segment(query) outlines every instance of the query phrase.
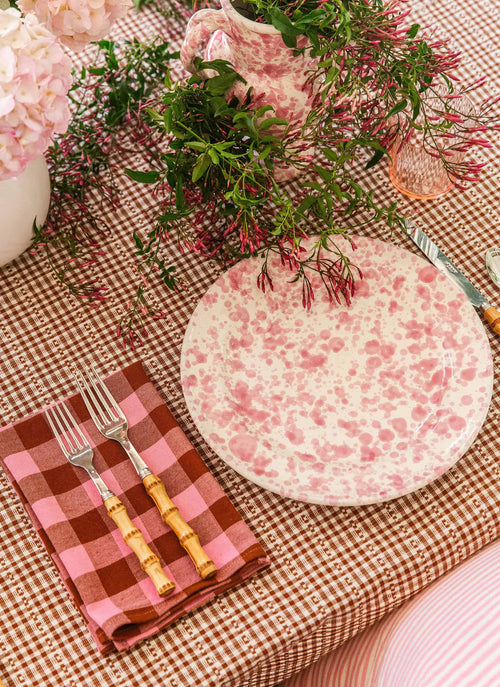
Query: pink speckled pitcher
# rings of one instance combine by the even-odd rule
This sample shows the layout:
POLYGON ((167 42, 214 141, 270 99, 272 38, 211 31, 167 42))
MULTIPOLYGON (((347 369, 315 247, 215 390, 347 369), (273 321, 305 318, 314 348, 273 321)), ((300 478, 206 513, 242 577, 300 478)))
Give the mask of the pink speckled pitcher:
MULTIPOLYGON (((286 119, 294 130, 303 125, 310 110, 314 96, 314 90, 309 80, 314 62, 308 54, 294 56, 291 49, 284 44, 280 33, 272 26, 251 21, 235 10, 229 0, 221 0, 221 10, 205 9, 197 11, 190 19, 181 51, 181 61, 188 71, 194 72, 193 61, 199 48, 210 35, 204 54, 206 60, 223 59, 228 61, 247 83, 236 82, 234 94, 241 100, 250 86, 253 90, 253 98, 259 105, 271 104, 276 110, 269 115, 286 119)), ((298 47, 302 47, 307 43, 307 39, 298 37, 298 47)))

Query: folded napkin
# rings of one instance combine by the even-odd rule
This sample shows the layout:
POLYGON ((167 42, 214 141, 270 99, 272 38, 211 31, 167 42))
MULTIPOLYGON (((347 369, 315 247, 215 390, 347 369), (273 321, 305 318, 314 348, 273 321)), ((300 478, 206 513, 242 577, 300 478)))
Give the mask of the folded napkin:
POLYGON ((144 372, 141 363, 137 362, 107 378, 106 382, 128 419, 130 439, 152 471, 162 479, 169 495, 185 519, 197 533, 206 552, 217 566, 217 576, 210 580, 202 580, 172 531, 165 525, 125 453, 117 442, 105 439, 96 429, 79 395, 68 398, 69 405, 94 448, 94 464, 109 487, 124 504, 134 525, 141 530, 148 545, 159 557, 166 575, 177 585, 174 592, 166 598, 159 597, 150 579, 108 515, 97 490, 84 470, 71 465, 63 455, 42 413, 38 413, 0 430, 0 458, 6 472, 102 653, 113 649, 124 650, 168 625, 184 614, 245 579, 269 564, 264 551, 203 463, 144 372))

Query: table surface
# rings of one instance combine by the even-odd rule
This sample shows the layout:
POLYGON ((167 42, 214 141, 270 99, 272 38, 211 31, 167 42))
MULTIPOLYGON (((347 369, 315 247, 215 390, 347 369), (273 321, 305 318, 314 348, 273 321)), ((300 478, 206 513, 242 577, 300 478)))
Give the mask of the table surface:
MULTIPOLYGON (((427 487, 393 502, 354 508, 322 507, 282 498, 255 485, 235 473, 206 445, 188 414, 180 385, 179 362, 184 331, 197 302, 221 271, 215 263, 169 249, 189 286, 176 296, 156 285, 152 288, 168 318, 150 324, 145 346, 135 352, 123 349, 115 337, 116 322, 136 286, 131 228, 147 229, 154 218, 154 205, 145 188, 125 178, 121 166, 117 172, 122 191, 122 204, 107 217, 114 229, 102 244, 107 252, 95 270, 108 283, 108 300, 95 310, 78 303, 55 281, 44 258, 27 254, 0 270, 0 331, 1 425, 5 425, 72 391, 72 380, 64 368, 71 363, 95 363, 104 374, 139 359, 212 472, 270 556, 271 566, 250 580, 224 594, 124 654, 100 656, 4 473, 0 471, 2 526, 0 533, 1 606, 0 675, 6 685, 151 686, 187 687, 224 685, 270 687, 302 668, 404 602, 437 577, 497 537, 499 530, 500 474, 499 402, 495 384, 489 415, 472 448, 450 471, 427 487)), ((363 173, 382 201, 400 200, 400 209, 415 213, 418 222, 494 304, 500 302, 500 292, 488 278, 484 265, 484 250, 500 241, 500 163, 497 148, 478 155, 489 163, 481 182, 466 192, 453 191, 442 199, 426 202, 405 200, 390 185, 385 164, 363 173)), ((417 22, 438 26, 464 54, 463 75, 466 80, 488 75, 488 92, 498 91, 500 80, 497 0, 424 0, 413 3, 417 22)), ((184 29, 177 20, 160 18, 151 8, 133 13, 113 30, 112 37, 135 36, 142 40, 162 30, 177 47, 184 29)), ((409 241, 381 225, 367 227, 364 233, 416 251, 409 241)), ((500 361, 500 338, 488 333, 497 372, 500 361)))

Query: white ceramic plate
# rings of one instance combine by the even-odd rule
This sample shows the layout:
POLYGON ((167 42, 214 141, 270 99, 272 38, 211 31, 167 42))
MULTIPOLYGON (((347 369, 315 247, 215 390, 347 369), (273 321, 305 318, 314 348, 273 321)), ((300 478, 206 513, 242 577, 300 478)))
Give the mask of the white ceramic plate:
POLYGON ((223 274, 204 295, 191 318, 184 338, 181 361, 182 385, 189 411, 209 446, 235 470, 257 484, 279 494, 307 502, 332 505, 363 505, 392 499, 426 485, 449 469, 470 446, 484 421, 491 400, 493 373, 491 353, 484 327, 463 293, 424 259, 388 243, 366 238, 356 238, 357 251, 341 239, 342 248, 364 272, 351 306, 330 304, 323 289, 317 287, 311 311, 302 308, 300 283, 290 284, 290 274, 278 265, 274 270, 274 291, 262 293, 255 283, 262 262, 257 258, 242 261, 223 274))

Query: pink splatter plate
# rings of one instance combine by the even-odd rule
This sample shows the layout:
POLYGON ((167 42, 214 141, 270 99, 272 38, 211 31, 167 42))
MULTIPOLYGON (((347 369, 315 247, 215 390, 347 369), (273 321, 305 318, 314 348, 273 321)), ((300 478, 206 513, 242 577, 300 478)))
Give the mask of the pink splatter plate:
POLYGON ((331 505, 364 505, 389 500, 421 488, 448 470, 468 449, 482 426, 491 400, 493 377, 491 352, 484 327, 462 291, 424 259, 388 243, 366 238, 355 238, 355 252, 343 238, 336 242, 364 272, 350 306, 329 303, 325 290, 317 287, 311 311, 302 308, 301 283, 290 283, 290 274, 277 263, 272 268, 274 292, 261 293, 256 284, 261 258, 243 260, 223 274, 203 296, 191 318, 184 338, 181 361, 182 385, 189 410, 202 435, 217 454, 244 477, 276 493, 302 501, 331 505))

